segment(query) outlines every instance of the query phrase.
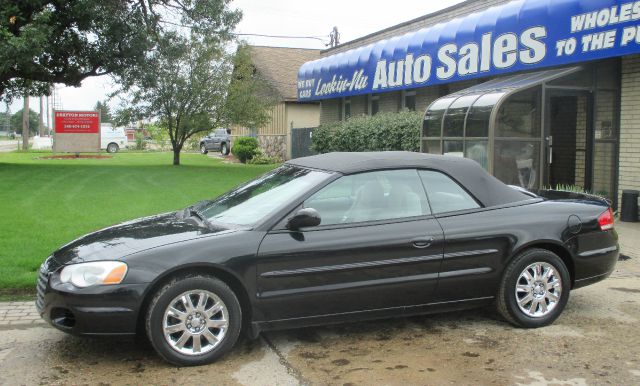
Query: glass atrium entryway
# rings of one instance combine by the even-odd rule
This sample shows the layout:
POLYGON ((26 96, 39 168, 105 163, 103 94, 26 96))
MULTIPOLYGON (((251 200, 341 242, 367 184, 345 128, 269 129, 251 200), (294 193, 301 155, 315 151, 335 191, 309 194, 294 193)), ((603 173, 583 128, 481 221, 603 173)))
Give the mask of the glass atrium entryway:
POLYGON ((423 152, 467 157, 476 161, 503 182, 533 190, 548 187, 576 187, 614 199, 616 171, 612 169, 617 152, 617 125, 619 86, 615 75, 619 73, 617 61, 607 61, 592 65, 555 69, 494 79, 436 100, 426 110, 422 131, 421 148, 423 152))

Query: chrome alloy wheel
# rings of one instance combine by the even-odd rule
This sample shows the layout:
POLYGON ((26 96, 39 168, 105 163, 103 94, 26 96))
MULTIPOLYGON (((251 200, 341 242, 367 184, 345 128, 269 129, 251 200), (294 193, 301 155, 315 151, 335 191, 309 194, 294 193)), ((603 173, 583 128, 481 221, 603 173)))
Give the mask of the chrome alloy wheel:
POLYGON ((519 276, 517 281, 515 290, 516 300, 521 311, 527 316, 537 318, 543 317, 549 314, 558 304, 560 300, 562 292, 562 280, 560 274, 551 264, 544 262, 536 262, 526 267, 519 276))
POLYGON ((219 297, 211 292, 203 290, 193 290, 182 293, 172 300, 164 313, 163 324, 163 331, 166 341, 173 349, 183 354, 193 356, 205 354, 216 348, 224 338, 228 329, 229 323, 227 307, 219 297))

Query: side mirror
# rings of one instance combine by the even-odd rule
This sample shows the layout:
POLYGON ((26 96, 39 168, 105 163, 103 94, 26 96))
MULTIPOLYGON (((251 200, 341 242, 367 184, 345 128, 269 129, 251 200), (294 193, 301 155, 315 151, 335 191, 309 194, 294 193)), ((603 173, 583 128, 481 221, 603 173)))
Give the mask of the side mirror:
POLYGON ((286 227, 287 229, 296 231, 302 228, 307 227, 316 226, 320 225, 321 221, 320 215, 315 209, 311 208, 303 208, 296 212, 295 215, 287 220, 286 227))

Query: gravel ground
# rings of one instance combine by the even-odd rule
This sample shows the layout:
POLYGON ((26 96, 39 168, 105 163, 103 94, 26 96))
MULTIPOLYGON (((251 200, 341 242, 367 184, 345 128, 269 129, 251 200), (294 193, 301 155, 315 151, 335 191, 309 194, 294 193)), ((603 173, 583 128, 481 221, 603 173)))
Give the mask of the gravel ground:
MULTIPOLYGON (((632 258, 618 262, 616 272, 607 280, 573 292, 564 313, 552 326, 534 330, 516 329, 500 320, 492 310, 484 309, 444 314, 265 333, 257 340, 240 342, 230 355, 212 365, 193 368, 175 368, 161 361, 145 341, 125 338, 92 339, 69 336, 26 317, 23 323, 0 324, 0 384, 14 385, 25 384, 161 384, 330 385, 446 385, 453 384, 486 385, 640 385, 640 227, 619 227, 623 252, 632 258)), ((22 303, 14 303, 14 308, 24 307, 22 303)), ((2 310, 12 305, 0 305, 0 315, 2 310)))

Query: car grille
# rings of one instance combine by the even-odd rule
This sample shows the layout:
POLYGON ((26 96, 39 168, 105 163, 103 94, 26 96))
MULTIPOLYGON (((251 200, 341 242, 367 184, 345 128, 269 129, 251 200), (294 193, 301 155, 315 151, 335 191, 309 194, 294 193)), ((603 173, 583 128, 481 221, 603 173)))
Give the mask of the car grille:
POLYGON ((60 266, 50 255, 43 263, 40 268, 39 273, 37 280, 37 285, 36 289, 37 291, 36 306, 39 312, 43 309, 44 305, 44 299, 47 286, 50 275, 60 267, 60 266))
POLYGON ((48 273, 44 273, 40 271, 37 281, 37 290, 36 307, 40 312, 44 306, 44 297, 47 283, 48 279, 48 273))

